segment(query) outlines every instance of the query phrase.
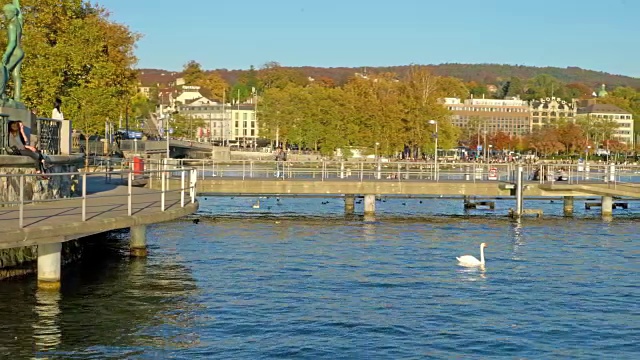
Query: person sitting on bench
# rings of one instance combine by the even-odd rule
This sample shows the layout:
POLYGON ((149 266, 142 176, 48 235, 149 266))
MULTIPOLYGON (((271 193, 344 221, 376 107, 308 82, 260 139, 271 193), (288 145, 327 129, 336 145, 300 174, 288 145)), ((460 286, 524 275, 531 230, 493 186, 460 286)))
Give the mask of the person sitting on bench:
POLYGON ((45 159, 41 153, 34 147, 29 145, 29 143, 24 131, 24 126, 21 121, 10 121, 8 125, 9 129, 8 144, 11 151, 8 153, 15 155, 27 156, 32 158, 34 162, 36 173, 40 174, 45 172, 46 166, 45 159))

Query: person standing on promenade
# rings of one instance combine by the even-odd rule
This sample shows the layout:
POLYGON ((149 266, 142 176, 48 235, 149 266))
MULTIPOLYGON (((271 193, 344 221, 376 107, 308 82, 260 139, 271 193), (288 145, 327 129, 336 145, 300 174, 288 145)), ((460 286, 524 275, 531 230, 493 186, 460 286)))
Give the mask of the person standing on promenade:
POLYGON ((58 120, 64 120, 64 116, 61 110, 61 107, 62 101, 60 98, 56 98, 54 102, 54 107, 52 111, 51 119, 58 120))

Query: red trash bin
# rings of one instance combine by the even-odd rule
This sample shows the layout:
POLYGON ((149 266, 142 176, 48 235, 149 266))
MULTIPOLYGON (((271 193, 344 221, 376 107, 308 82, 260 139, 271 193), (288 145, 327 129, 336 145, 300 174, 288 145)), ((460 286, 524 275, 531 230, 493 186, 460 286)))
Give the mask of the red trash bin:
POLYGON ((134 174, 139 175, 141 175, 144 171, 144 161, 142 158, 135 156, 137 157, 133 157, 133 170, 134 174))

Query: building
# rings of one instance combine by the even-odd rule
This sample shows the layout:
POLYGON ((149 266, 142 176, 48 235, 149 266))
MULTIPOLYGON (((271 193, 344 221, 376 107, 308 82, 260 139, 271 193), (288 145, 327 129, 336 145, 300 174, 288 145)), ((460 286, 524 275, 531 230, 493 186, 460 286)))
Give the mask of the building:
POLYGON ((236 144, 243 147, 254 147, 258 138, 258 125, 256 119, 255 105, 249 104, 222 104, 202 97, 198 99, 191 100, 186 104, 178 104, 175 109, 181 114, 188 118, 193 119, 203 120, 205 124, 205 129, 198 134, 194 128, 194 134, 205 141, 221 144, 236 144))
POLYGON ((531 132, 531 120, 529 104, 525 101, 516 98, 502 99, 468 99, 463 102, 458 98, 443 98, 443 105, 452 112, 451 120, 452 124, 463 128, 468 127, 473 119, 477 119, 482 129, 488 133, 504 132, 510 135, 522 135, 531 132))
POLYGON ((153 89, 149 86, 139 86, 138 88, 138 92, 147 98, 150 98, 151 89, 153 89))
POLYGON ((246 147, 254 147, 257 145, 257 141, 259 134, 258 125, 256 115, 256 106, 253 104, 238 104, 232 106, 231 113, 232 122, 231 127, 232 134, 231 137, 239 146, 246 147))
MULTIPOLYGON (((633 115, 629 112, 611 104, 604 104, 592 103, 587 106, 578 109, 578 117, 590 119, 595 121, 602 120, 610 120, 615 121, 619 126, 613 130, 612 140, 617 140, 628 145, 634 145, 634 124, 633 115)), ((609 139, 601 139, 603 141, 609 139)))
POLYGON ((538 128, 547 125, 555 125, 561 120, 575 121, 577 110, 577 105, 575 100, 568 102, 560 98, 552 97, 548 97, 535 100, 530 102, 530 108, 532 128, 538 128))

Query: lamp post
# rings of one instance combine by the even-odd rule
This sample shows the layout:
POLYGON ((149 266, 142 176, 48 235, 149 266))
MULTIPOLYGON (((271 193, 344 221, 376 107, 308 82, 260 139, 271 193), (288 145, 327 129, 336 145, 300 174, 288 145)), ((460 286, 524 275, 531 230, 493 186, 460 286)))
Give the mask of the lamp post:
POLYGON ((379 142, 376 142, 375 144, 374 159, 375 160, 377 161, 378 158, 377 153, 377 149, 379 145, 379 142))
POLYGON ((437 154, 438 148, 438 122, 435 120, 429 120, 428 123, 432 125, 435 125, 435 134, 434 132, 435 140, 434 163, 435 171, 435 175, 436 181, 438 178, 438 152, 437 154))
POLYGON ((170 118, 170 114, 166 114, 165 134, 166 140, 166 158, 169 159, 170 157, 170 122, 169 124, 170 118))

